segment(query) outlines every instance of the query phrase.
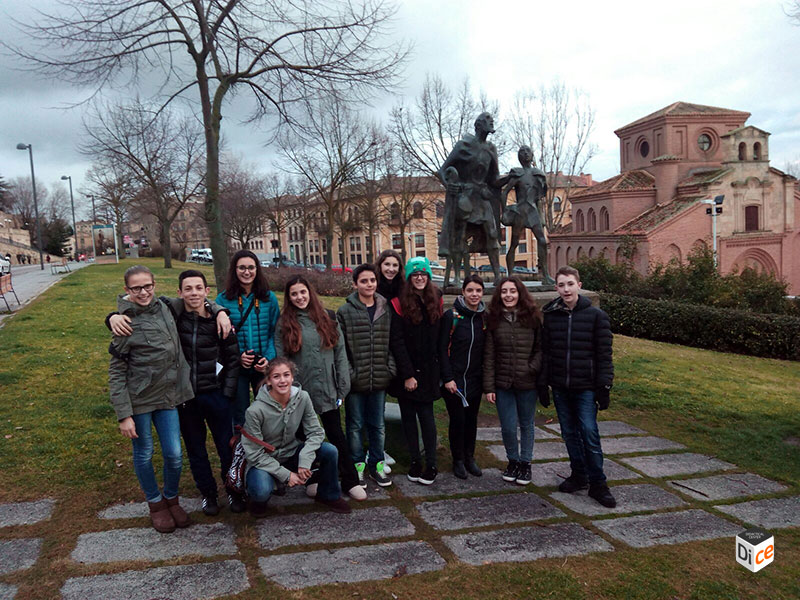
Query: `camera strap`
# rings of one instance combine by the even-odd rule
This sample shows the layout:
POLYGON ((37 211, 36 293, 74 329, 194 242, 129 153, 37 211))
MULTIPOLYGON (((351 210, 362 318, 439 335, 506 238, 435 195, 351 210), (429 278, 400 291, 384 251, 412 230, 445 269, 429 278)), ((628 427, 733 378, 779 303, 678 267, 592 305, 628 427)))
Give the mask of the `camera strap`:
MULTIPOLYGON (((241 296, 239 296, 238 301, 239 311, 241 316, 241 320, 236 328, 237 333, 241 329, 243 325, 250 313, 254 306, 258 306, 258 299, 254 297, 244 314, 242 315, 243 302, 241 296)), ((258 307, 257 310, 258 313, 258 307)))

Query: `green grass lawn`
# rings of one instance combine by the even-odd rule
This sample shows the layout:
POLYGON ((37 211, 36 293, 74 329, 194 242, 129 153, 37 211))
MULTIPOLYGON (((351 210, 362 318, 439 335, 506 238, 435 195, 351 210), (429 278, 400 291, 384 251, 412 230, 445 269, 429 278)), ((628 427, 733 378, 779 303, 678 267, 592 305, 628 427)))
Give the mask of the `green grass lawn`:
MULTIPOLYGON (((108 399, 107 372, 109 335, 102 318, 115 307, 116 294, 122 291, 122 273, 131 263, 96 265, 75 272, 9 320, 0 332, 0 502, 54 497, 60 500, 52 522, 0 530, 0 539, 38 533, 46 537, 42 558, 33 569, 0 579, 23 586, 19 599, 54 598, 67 576, 125 570, 130 565, 76 566, 66 559, 79 532, 120 526, 120 522, 98 522, 94 514, 114 502, 141 498, 131 466, 130 444, 119 435, 108 399)), ((734 563, 733 541, 728 539, 636 550, 615 543, 615 553, 474 568, 460 564, 415 512, 414 502, 398 498, 398 506, 412 519, 421 539, 429 539, 449 564, 443 571, 386 582, 332 586, 288 593, 256 577, 259 552, 252 520, 246 515, 223 514, 244 540, 239 558, 246 563, 254 587, 237 598, 496 598, 752 599, 800 597, 800 530, 776 530, 776 562, 754 576, 734 563)), ((612 392, 612 407, 600 417, 623 420, 637 426, 790 486, 795 495, 800 491, 800 363, 732 355, 618 336, 615 340, 616 383, 612 392)), ((143 259, 156 272, 157 294, 175 295, 179 271, 190 266, 179 263, 170 271, 159 267, 160 261, 143 259)), ((444 407, 439 406, 442 467, 448 466, 444 407)), ((182 494, 195 494, 187 464, 182 482, 182 494)), ((326 306, 336 309, 343 299, 325 298, 326 306)), ((539 409, 538 419, 555 417, 554 411, 539 409)), ((484 402, 482 413, 493 415, 494 408, 484 402)), ((142 526, 144 521, 133 519, 129 526, 142 526)), ((212 281, 211 267, 201 267, 212 281)), ((586 526, 590 519, 575 518, 586 526)), ((480 455, 488 465, 489 454, 480 455)))

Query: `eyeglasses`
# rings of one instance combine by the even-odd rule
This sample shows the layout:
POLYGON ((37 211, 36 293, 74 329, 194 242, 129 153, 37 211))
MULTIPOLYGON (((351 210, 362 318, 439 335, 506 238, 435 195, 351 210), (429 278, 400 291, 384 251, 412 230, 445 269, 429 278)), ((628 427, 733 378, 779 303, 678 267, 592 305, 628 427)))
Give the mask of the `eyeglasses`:
POLYGON ((239 265, 238 267, 237 265, 237 270, 241 272, 254 271, 256 270, 256 266, 252 265, 239 265))
POLYGON ((427 273, 423 272, 415 272, 411 274, 410 277, 415 278, 423 278, 427 277, 427 273))
POLYGON ((139 295, 143 291, 150 293, 154 288, 154 283, 150 283, 142 286, 133 286, 128 288, 129 291, 135 295, 139 295))

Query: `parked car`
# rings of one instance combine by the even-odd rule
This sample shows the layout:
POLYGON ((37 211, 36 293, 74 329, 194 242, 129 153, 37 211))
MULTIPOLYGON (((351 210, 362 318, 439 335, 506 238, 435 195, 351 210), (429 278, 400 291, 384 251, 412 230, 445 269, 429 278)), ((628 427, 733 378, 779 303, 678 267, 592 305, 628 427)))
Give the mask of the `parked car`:
POLYGON ((527 267, 521 266, 516 266, 512 268, 512 273, 517 274, 528 275, 532 275, 537 272, 532 269, 527 267))
POLYGON ((4 275, 11 272, 11 265, 10 261, 5 258, 4 256, 0 256, 0 275, 4 275))
POLYGON ((430 265, 431 269, 435 271, 438 270, 444 271, 445 269, 446 268, 436 261, 430 261, 430 265))
MULTIPOLYGON (((493 272, 492 266, 490 265, 482 265, 478 267, 477 271, 480 272, 489 272, 489 273, 493 272)), ((504 275, 508 273, 506 267, 500 266, 499 265, 499 270, 500 274, 504 275)))
POLYGON ((348 273, 348 274, 352 273, 352 268, 348 267, 344 267, 340 264, 336 265, 332 265, 331 270, 332 272, 337 273, 348 273))
POLYGON ((321 263, 317 263, 319 264, 314 264, 310 266, 310 269, 320 272, 324 272, 327 268, 325 264, 321 263))

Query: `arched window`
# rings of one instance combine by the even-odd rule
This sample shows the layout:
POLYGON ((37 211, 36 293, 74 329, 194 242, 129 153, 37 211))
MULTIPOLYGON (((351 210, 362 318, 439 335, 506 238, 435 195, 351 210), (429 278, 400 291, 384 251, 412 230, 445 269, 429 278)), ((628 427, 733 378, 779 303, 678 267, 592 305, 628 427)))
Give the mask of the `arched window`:
POLYGON ((566 249, 565 256, 565 261, 566 265, 570 265, 572 261, 572 252, 571 247, 567 247, 566 249))
POLYGON ((577 250, 577 259, 581 259, 584 258, 585 254, 583 248, 581 247, 580 246, 577 250))
POLYGON ((398 203, 394 202, 390 205, 390 221, 398 221, 400 218, 400 208, 398 203))
POLYGON ((738 158, 741 162, 742 161, 746 160, 747 148, 746 144, 745 142, 741 142, 738 146, 738 158))
POLYGON ((588 252, 588 257, 590 258, 594 258, 595 250, 595 248, 591 246, 588 252))
POLYGON ((625 260, 624 253, 623 255, 623 250, 621 247, 617 249, 616 254, 616 261, 615 259, 616 264, 622 264, 625 260))
POLYGON ((761 143, 759 142, 755 142, 753 148, 753 159, 759 161, 757 160, 761 160, 761 143))
POLYGON ((674 261, 680 264, 682 260, 682 254, 679 247, 675 244, 670 244, 666 249, 667 258, 670 262, 674 261))
POLYGON ((560 196, 555 196, 553 200, 553 212, 557 213, 561 212, 562 208, 562 200, 560 196))
POLYGON ((600 210, 600 230, 605 231, 609 230, 610 226, 610 222, 608 210, 604 206, 600 210))
POLYGON ((576 213, 576 232, 584 232, 585 228, 584 216, 583 211, 579 210, 576 213))
POLYGON ((412 209, 413 218, 418 219, 423 218, 423 208, 421 202, 417 201, 418 202, 414 202, 412 209))
POLYGON ((588 227, 588 231, 596 231, 597 227, 597 221, 596 214, 593 208, 590 208, 587 214, 588 227))
POLYGON ((561 268, 559 267, 563 266, 562 259, 562 249, 559 245, 556 249, 555 256, 555 263, 556 269, 561 268))

